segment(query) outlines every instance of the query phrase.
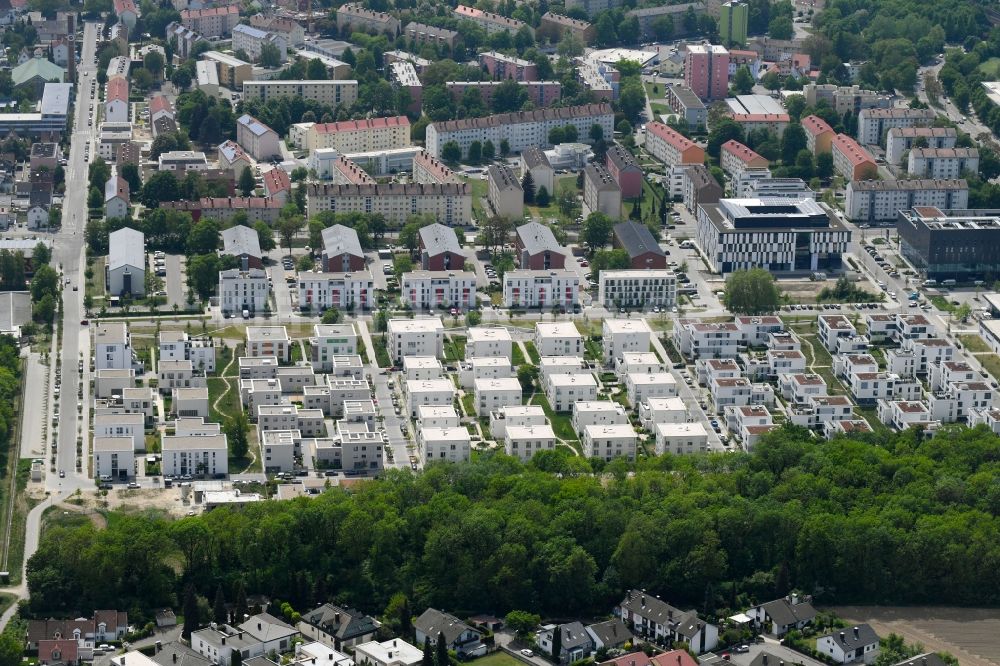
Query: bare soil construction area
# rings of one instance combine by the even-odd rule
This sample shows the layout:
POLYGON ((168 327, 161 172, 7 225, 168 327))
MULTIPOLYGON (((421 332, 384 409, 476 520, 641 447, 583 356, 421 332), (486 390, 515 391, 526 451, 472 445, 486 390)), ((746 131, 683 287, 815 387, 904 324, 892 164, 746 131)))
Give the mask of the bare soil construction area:
POLYGON ((1000 609, 959 608, 955 607, 877 607, 848 606, 831 608, 836 613, 850 622, 869 623, 881 637, 894 632, 904 638, 907 643, 919 643, 928 651, 946 651, 955 656, 963 666, 1000 666, 1000 609))

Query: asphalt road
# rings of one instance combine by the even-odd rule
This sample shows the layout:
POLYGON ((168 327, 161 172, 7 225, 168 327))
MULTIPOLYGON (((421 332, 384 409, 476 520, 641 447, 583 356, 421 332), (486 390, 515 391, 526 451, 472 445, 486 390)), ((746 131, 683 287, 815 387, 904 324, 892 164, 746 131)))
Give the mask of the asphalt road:
POLYGON ((374 365, 374 350, 372 336, 366 321, 358 320, 358 329, 367 353, 372 362, 365 366, 365 374, 375 391, 379 409, 383 418, 382 425, 385 429, 385 435, 387 442, 386 448, 392 451, 392 461, 387 455, 384 460, 385 467, 408 468, 410 464, 408 457, 407 442, 400 429, 400 424, 404 424, 407 429, 411 430, 411 438, 414 434, 410 420, 396 415, 392 405, 393 390, 389 388, 390 374, 402 405, 403 403, 400 390, 401 373, 388 373, 383 375, 378 367, 374 365))
POLYGON ((180 308, 186 307, 186 300, 187 291, 184 278, 184 274, 182 266, 184 262, 181 255, 169 254, 165 256, 165 263, 167 274, 164 279, 165 289, 167 293, 167 304, 170 308, 176 305, 180 308))

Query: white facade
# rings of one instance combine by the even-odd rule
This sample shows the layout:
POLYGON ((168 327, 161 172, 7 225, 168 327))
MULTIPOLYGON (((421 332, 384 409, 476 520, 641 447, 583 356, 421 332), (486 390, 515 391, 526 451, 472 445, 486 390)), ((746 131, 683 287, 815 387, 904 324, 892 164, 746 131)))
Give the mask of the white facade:
POLYGON ((617 457, 624 457, 634 461, 636 452, 637 435, 633 427, 629 424, 613 424, 611 425, 590 425, 583 428, 582 440, 585 458, 597 457, 607 461, 617 457))
POLYGON ((682 423, 688 421, 688 410, 682 399, 678 397, 669 397, 665 398, 649 398, 639 404, 639 417, 643 427, 651 432, 655 429, 655 425, 661 423, 682 423))
POLYGON ((597 399, 597 382, 591 373, 584 374, 553 374, 548 376, 544 382, 545 390, 552 410, 556 412, 563 412, 570 411, 575 403, 579 401, 592 401, 597 399))
POLYGON ((911 150, 908 157, 907 172, 914 177, 938 179, 949 179, 958 178, 967 173, 978 174, 979 166, 979 151, 974 148, 923 148, 911 150))
POLYGON ((545 425, 507 426, 505 434, 505 453, 526 462, 537 452, 543 450, 554 450, 556 446, 556 437, 550 425, 545 425))
POLYGON ((735 323, 708 323, 681 321, 674 329, 674 343, 679 352, 686 357, 695 359, 708 358, 734 358, 737 354, 739 345, 743 340, 743 334, 735 323))
POLYGON ((513 406, 504 406, 490 414, 490 432, 495 440, 500 441, 505 439, 507 426, 540 426, 549 424, 542 407, 537 405, 515 405, 513 406))
POLYGON ((453 404, 455 392, 454 384, 449 379, 435 379, 431 380, 408 380, 405 385, 406 405, 407 412, 412 419, 417 417, 417 407, 424 405, 435 405, 440 406, 453 404))
POLYGON ((251 269, 245 272, 234 269, 229 270, 220 271, 218 288, 219 304, 221 311, 230 315, 239 314, 245 309, 252 314, 267 310, 270 289, 266 273, 261 269, 251 269))
POLYGON ((417 408, 416 422, 420 428, 429 428, 458 427, 460 424, 460 418, 453 405, 422 405, 417 408))
POLYGON ((289 359, 291 341, 284 326, 247 326, 246 331, 246 350, 248 355, 254 357, 266 357, 273 356, 277 358, 280 363, 287 363, 289 359))
POLYGON ((575 431, 582 436, 584 429, 590 426, 607 425, 619 425, 629 423, 628 415, 624 407, 617 402, 606 400, 598 400, 596 401, 579 401, 574 403, 572 422, 575 431))
POLYGON ((572 322, 537 322, 535 332, 535 346, 541 357, 552 356, 567 356, 582 357, 584 353, 584 344, 583 337, 572 322))
POLYGON ((135 476, 135 457, 132 439, 127 437, 95 437, 93 441, 93 473, 95 478, 103 480, 129 478, 135 476))
POLYGON ((95 369, 128 369, 137 367, 137 362, 131 344, 128 326, 125 322, 99 323, 95 328, 95 369))
POLYGON ((605 308, 636 307, 644 308, 656 306, 670 308, 676 306, 677 287, 676 274, 671 270, 602 270, 599 275, 599 291, 598 300, 605 308))
POLYGON ((854 222, 895 222, 899 210, 908 210, 915 207, 930 206, 943 210, 958 209, 963 210, 968 209, 968 183, 964 180, 893 180, 881 181, 867 180, 848 183, 844 205, 846 217, 854 222))
POLYGON ((313 335, 310 339, 311 354, 310 361, 314 369, 321 372, 329 372, 333 367, 334 356, 357 355, 357 333, 352 324, 327 325, 323 324, 316 324, 313 328, 313 335))
POLYGON ((94 438, 106 437, 121 438, 129 438, 132 442, 134 451, 140 451, 145 449, 144 431, 145 427, 145 416, 139 412, 129 414, 99 414, 94 416, 93 423, 94 438))
POLYGON ((565 270, 519 270, 504 273, 503 294, 503 302, 506 307, 547 309, 557 307, 570 309, 579 302, 579 276, 575 271, 565 270))
POLYGON ((509 332, 505 328, 495 327, 484 327, 480 326, 469 328, 466 343, 466 357, 501 357, 510 359, 512 355, 512 339, 509 332))
POLYGON ((400 363, 406 356, 420 356, 443 357, 443 324, 440 318, 399 319, 390 319, 388 323, 389 353, 395 362, 400 363))
POLYGON ((312 309, 323 311, 333 306, 341 310, 352 310, 356 308, 367 309, 371 308, 374 301, 374 284, 371 273, 367 271, 359 271, 351 273, 300 272, 298 276, 299 296, 299 308, 305 310, 312 309))
POLYGON ((673 397, 677 395, 677 384, 673 375, 667 372, 644 373, 634 372, 628 372, 625 377, 626 394, 629 402, 636 409, 639 404, 650 398, 658 398, 673 397))
POLYGON ((659 423, 655 425, 655 451, 658 456, 667 453, 678 455, 703 452, 708 450, 708 435, 702 422, 694 422, 692 423, 659 423))
POLYGON ((423 465, 438 461, 457 462, 466 462, 470 460, 471 442, 469 431, 463 426, 449 426, 445 427, 421 427, 417 437, 420 448, 423 465))
POLYGON ((476 275, 472 272, 438 271, 413 271, 402 274, 401 299, 413 309, 431 309, 435 307, 454 307, 466 310, 473 308, 476 304, 476 275))
POLYGON ((475 412, 478 416, 486 416, 492 411, 507 405, 517 405, 522 403, 522 388, 519 381, 514 377, 498 379, 478 379, 474 380, 475 412))
POLYGON ((203 474, 211 476, 228 474, 228 447, 225 433, 213 435, 187 436, 164 436, 161 441, 162 458, 161 471, 163 475, 177 476, 203 474))
POLYGON ((650 348, 650 341, 652 332, 645 320, 641 319, 604 319, 603 324, 602 346, 605 361, 609 363, 626 352, 648 352, 650 348))
POLYGON ((439 360, 433 356, 421 356, 417 355, 411 356, 408 355, 403 358, 402 366, 405 379, 410 380, 427 380, 440 378, 443 374, 443 368, 439 360))
POLYGON ((400 638, 380 642, 373 641, 359 644, 354 646, 355 660, 359 663, 368 663, 372 666, 417 666, 422 662, 423 651, 400 638))

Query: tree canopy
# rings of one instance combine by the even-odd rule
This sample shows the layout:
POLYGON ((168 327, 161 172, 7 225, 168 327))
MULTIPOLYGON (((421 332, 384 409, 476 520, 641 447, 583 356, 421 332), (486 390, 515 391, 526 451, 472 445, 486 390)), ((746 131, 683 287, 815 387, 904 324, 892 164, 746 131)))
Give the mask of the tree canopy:
POLYGON ((733 313, 751 315, 770 313, 776 311, 780 304, 781 294, 772 275, 767 270, 760 268, 755 269, 734 271, 727 276, 723 301, 726 308, 733 313))

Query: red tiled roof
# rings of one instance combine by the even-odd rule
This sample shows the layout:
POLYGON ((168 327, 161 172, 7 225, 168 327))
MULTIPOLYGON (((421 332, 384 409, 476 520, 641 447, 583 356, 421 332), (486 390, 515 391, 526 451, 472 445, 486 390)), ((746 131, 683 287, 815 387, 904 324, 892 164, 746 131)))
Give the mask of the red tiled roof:
POLYGON ((174 111, 169 99, 165 95, 159 94, 151 97, 149 101, 149 112, 151 115, 159 112, 160 111, 167 111, 172 114, 174 111))
POLYGON ((815 115, 811 115, 801 120, 801 124, 806 131, 815 136, 829 132, 833 132, 831 126, 823 119, 815 115))
POLYGON ((394 117, 344 121, 331 123, 319 124, 313 125, 313 130, 321 134, 370 129, 377 129, 391 127, 408 127, 410 123, 409 119, 405 116, 396 116, 394 117))
POLYGON ((224 16, 239 13, 239 8, 235 5, 226 5, 226 6, 198 9, 187 9, 181 11, 181 17, 182 21, 193 18, 200 18, 214 16, 224 16))
POLYGON ((267 172, 263 175, 265 190, 269 195, 273 195, 278 192, 291 190, 291 183, 288 175, 282 168, 274 168, 267 172))
POLYGON ((124 77, 116 76, 108 80, 106 94, 106 102, 118 100, 127 102, 129 97, 129 86, 127 81, 124 77))
POLYGON ((647 131, 659 137, 669 144, 681 151, 687 150, 688 148, 697 147, 695 143, 672 128, 658 121, 654 121, 646 124, 647 131))
POLYGON ((213 209, 228 210, 281 208, 282 204, 280 202, 264 197, 220 197, 214 198, 202 197, 199 202, 201 209, 213 209))
POLYGON ((744 163, 749 163, 753 161, 762 160, 766 163, 766 159, 745 145, 735 140, 729 140, 721 146, 722 150, 731 154, 744 163))
POLYGON ((855 167, 864 164, 875 164, 873 157, 853 138, 844 134, 839 134, 832 140, 832 146, 844 155, 855 167))

